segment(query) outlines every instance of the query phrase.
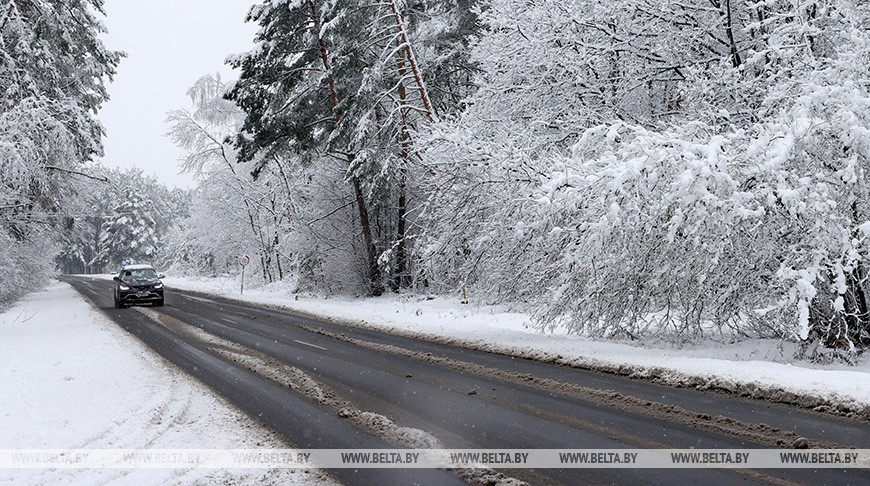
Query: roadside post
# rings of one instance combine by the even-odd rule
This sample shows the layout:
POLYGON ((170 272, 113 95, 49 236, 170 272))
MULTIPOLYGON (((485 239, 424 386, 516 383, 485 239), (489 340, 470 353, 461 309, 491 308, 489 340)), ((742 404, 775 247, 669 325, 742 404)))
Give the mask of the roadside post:
POLYGON ((241 255, 238 260, 239 264, 242 268, 241 277, 241 285, 240 294, 244 295, 243 294, 244 290, 244 286, 245 268, 250 262, 250 257, 247 255, 241 255))

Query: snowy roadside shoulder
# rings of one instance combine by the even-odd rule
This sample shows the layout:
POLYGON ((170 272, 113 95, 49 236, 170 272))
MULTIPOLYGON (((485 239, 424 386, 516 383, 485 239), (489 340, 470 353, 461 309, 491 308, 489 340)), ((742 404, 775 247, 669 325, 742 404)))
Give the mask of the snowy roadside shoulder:
MULTIPOLYGON (((91 306, 69 284, 54 282, 45 290, 31 294, 0 316, 0 390, 0 449, 142 449, 229 449, 288 448, 280 439, 200 383, 176 369, 91 306)), ((270 484, 319 485, 335 483, 320 470, 264 469, 60 469, 0 469, 0 484, 270 484)))
POLYGON ((287 309, 357 326, 368 327, 397 334, 520 357, 651 380, 671 386, 721 390, 739 395, 785 403, 829 413, 870 419, 870 361, 865 355, 855 367, 843 364, 819 365, 793 359, 795 345, 775 340, 748 340, 732 344, 710 342, 680 347, 638 345, 599 341, 560 332, 545 333, 529 328, 530 318, 526 314, 504 311, 496 307, 463 305, 457 299, 413 297, 391 295, 365 299, 335 298, 325 299, 292 295, 287 287, 279 283, 256 289, 246 289, 244 295, 239 295, 238 283, 226 278, 209 279, 167 278, 167 286, 287 309))

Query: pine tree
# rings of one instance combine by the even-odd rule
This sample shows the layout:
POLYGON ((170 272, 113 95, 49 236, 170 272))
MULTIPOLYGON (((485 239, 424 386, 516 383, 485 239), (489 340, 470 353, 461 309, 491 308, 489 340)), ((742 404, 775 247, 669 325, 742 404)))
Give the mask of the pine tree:
POLYGON ((34 0, 10 0, 6 9, 5 27, 0 32, 0 86, 4 86, 0 98, 0 110, 6 111, 26 99, 38 100, 41 105, 51 107, 56 118, 61 121, 71 135, 78 160, 88 160, 94 155, 102 155, 101 140, 103 130, 94 115, 104 101, 108 99, 105 83, 111 80, 123 54, 106 50, 98 36, 106 30, 95 14, 104 14, 103 0, 62 0, 49 2, 34 0))
POLYGON ((114 270, 123 260, 138 260, 156 263, 162 262, 167 236, 189 213, 189 197, 186 191, 178 189, 171 191, 152 176, 147 176, 139 169, 117 170, 95 165, 90 167, 91 171, 106 178, 107 183, 96 184, 79 180, 75 183, 78 194, 68 205, 62 224, 61 252, 55 260, 64 272, 96 273, 114 270))
POLYGON ((103 250, 99 257, 99 261, 104 265, 116 267, 125 261, 132 262, 151 262, 157 254, 157 242, 155 228, 156 224, 152 216, 154 212, 154 205, 152 200, 133 189, 129 189, 124 192, 124 197, 112 210, 103 226, 103 237, 101 242, 103 250))
MULTIPOLYGON (((414 135, 435 118, 433 101, 427 88, 423 65, 426 60, 444 68, 463 56, 445 52, 450 34, 435 23, 409 21, 409 8, 401 1, 375 2, 361 1, 311 2, 267 2, 252 9, 248 19, 262 25, 257 40, 261 46, 244 56, 231 60, 233 65, 242 69, 241 78, 229 95, 248 115, 236 140, 241 161, 255 161, 255 176, 265 165, 283 159, 316 172, 329 157, 345 162, 345 179, 357 213, 370 294, 383 292, 382 273, 391 272, 394 290, 409 285, 411 275, 408 242, 410 188, 421 174, 414 135), (418 59, 412 25, 426 25, 433 46, 438 38, 442 45, 423 49, 429 56, 422 60, 418 59)), ((455 14, 467 24, 472 16, 467 2, 458 6, 434 1, 431 11, 445 17, 455 14)), ((441 94, 442 104, 458 93, 441 94)), ((450 84, 450 75, 444 74, 439 80, 450 84)))
MULTIPOLYGON (((308 0, 299 2, 266 2, 252 8, 247 20, 262 25, 256 39, 260 46, 243 57, 230 60, 233 66, 241 69, 240 79, 228 95, 247 115, 236 142, 240 161, 255 161, 253 172, 255 177, 276 157, 296 159, 301 165, 308 165, 322 157, 329 156, 343 159, 349 167, 347 179, 352 189, 364 243, 370 294, 379 295, 383 290, 369 211, 369 204, 363 191, 362 175, 356 171, 358 148, 348 136, 334 129, 352 103, 353 81, 360 76, 338 78, 332 67, 331 47, 340 41, 340 36, 354 33, 331 28, 335 25, 349 26, 336 19, 348 20, 356 10, 351 1, 323 2, 308 0)), ((341 66, 351 72, 359 72, 364 68, 359 57, 353 57, 341 66)))

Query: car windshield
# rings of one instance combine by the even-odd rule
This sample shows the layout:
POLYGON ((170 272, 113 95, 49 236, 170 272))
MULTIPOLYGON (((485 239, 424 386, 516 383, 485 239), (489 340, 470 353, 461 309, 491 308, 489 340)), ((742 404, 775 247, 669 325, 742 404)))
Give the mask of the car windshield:
POLYGON ((125 278, 148 279, 153 279, 158 277, 154 269, 148 268, 144 268, 140 269, 125 270, 123 274, 125 278))

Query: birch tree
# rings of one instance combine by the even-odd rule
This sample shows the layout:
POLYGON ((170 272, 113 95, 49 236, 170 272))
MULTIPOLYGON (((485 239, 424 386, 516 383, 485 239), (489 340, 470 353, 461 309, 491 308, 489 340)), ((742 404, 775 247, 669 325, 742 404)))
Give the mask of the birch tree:
POLYGON ((241 254, 256 253, 256 267, 265 283, 283 279, 282 257, 280 250, 284 221, 290 208, 279 207, 279 201, 289 196, 282 186, 276 187, 266 177, 258 184, 250 177, 251 164, 240 163, 235 148, 228 138, 236 134, 244 118, 244 113, 230 101, 224 99, 227 87, 218 76, 206 75, 188 90, 194 108, 187 110, 176 110, 169 113, 166 121, 171 124, 168 134, 177 145, 187 151, 182 165, 183 169, 196 175, 200 182, 198 210, 186 238, 200 241, 200 247, 208 248, 209 260, 233 261, 241 254), (195 222, 207 214, 227 232, 219 232, 224 238, 216 237, 212 225, 195 222))

